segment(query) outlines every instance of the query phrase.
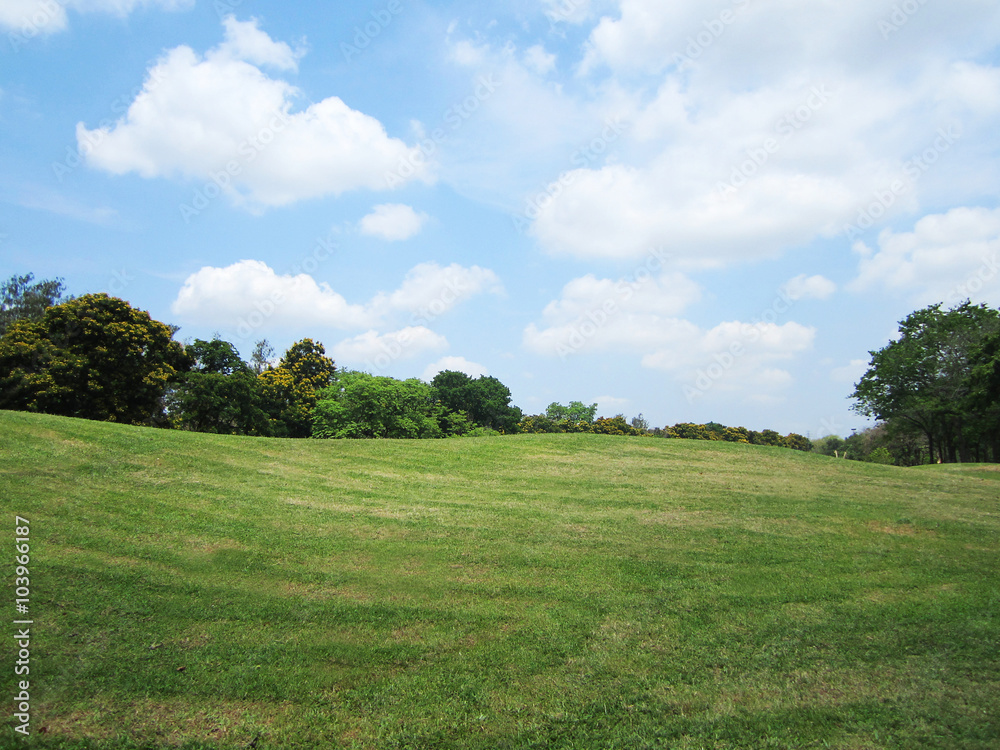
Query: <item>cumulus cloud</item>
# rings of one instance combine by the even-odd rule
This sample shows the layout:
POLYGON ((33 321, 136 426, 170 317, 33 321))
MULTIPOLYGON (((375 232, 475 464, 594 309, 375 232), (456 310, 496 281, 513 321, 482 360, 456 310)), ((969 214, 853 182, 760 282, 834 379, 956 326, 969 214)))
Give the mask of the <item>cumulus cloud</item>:
POLYGON ((411 326, 400 330, 382 334, 372 330, 340 342, 332 347, 331 352, 336 361, 359 365, 364 364, 370 368, 382 370, 389 366, 393 361, 412 359, 427 353, 445 350, 449 347, 447 338, 422 326, 411 326))
POLYGON ((275 328, 310 325, 329 327, 344 330, 382 327, 407 316, 417 329, 448 312, 480 293, 501 291, 499 280, 493 271, 475 266, 468 268, 455 264, 445 267, 432 263, 420 264, 409 271, 398 288, 390 292, 380 292, 364 303, 350 303, 327 283, 319 283, 309 274, 279 274, 261 260, 243 260, 226 267, 204 267, 187 278, 171 308, 173 313, 188 320, 214 325, 224 320, 241 329, 275 328))
POLYGON ((362 234, 376 237, 389 241, 401 241, 411 238, 419 233, 429 217, 424 213, 418 213, 411 206, 400 204, 382 204, 375 207, 371 213, 362 218, 359 227, 362 234))
POLYGON ((338 97, 329 97, 299 112, 292 112, 299 91, 288 82, 267 76, 257 64, 293 71, 302 52, 271 40, 253 21, 241 22, 231 17, 225 20, 225 41, 202 57, 186 45, 170 50, 150 71, 144 86, 120 121, 90 131, 82 121, 77 126, 77 140, 90 166, 115 174, 134 172, 146 178, 179 176, 213 183, 214 192, 226 193, 235 202, 258 206, 279 206, 310 198, 364 188, 375 190, 388 189, 387 174, 397 174, 402 163, 410 166, 394 185, 424 175, 423 159, 412 160, 416 152, 399 139, 389 137, 379 120, 352 109, 338 97))
POLYGON ((390 293, 381 293, 372 300, 370 307, 381 314, 408 313, 418 322, 429 322, 447 313, 462 302, 483 293, 502 294, 503 288, 498 276, 491 270, 475 266, 466 268, 456 263, 443 267, 433 262, 418 264, 408 272, 399 288, 390 293))
POLYGON ((787 282, 784 286, 784 291, 788 298, 795 301, 808 299, 826 300, 836 292, 837 286, 834 282, 820 275, 808 276, 801 274, 787 282))
POLYGON ((630 126, 620 140, 565 172, 531 214, 531 235, 549 252, 590 259, 636 257, 650 246, 662 246, 692 267, 771 258, 820 238, 838 235, 891 184, 903 185, 889 210, 879 207, 881 223, 918 210, 923 201, 947 195, 947 200, 968 201, 996 182, 988 159, 975 158, 969 145, 981 136, 992 141, 991 125, 1000 106, 1000 69, 994 65, 963 61, 991 54, 995 34, 969 35, 969 29, 996 28, 1000 10, 985 12, 979 0, 958 0, 948 7, 923 4, 904 20, 905 29, 885 30, 885 24, 900 8, 893 0, 850 0, 834 5, 788 2, 619 0, 593 28, 578 72, 630 126), (966 134, 931 156, 966 172, 958 182, 942 168, 914 168, 912 161, 934 144, 938 130, 961 122, 966 134))
POLYGON ((462 372, 473 378, 489 375, 488 369, 484 365, 471 361, 459 356, 446 356, 431 364, 424 370, 422 378, 428 382, 434 378, 438 373, 445 371, 453 371, 462 372))
POLYGON ((928 215, 919 220, 910 233, 885 230, 879 235, 876 250, 859 241, 854 248, 860 256, 858 277, 850 283, 849 289, 856 292, 883 290, 905 295, 918 304, 931 304, 937 302, 956 304, 967 298, 980 302, 995 304, 1000 300, 1000 209, 971 208, 961 207, 942 214, 928 215))
POLYGON ((680 316, 686 307, 700 298, 700 287, 680 273, 667 273, 641 283, 613 282, 588 276, 567 283, 560 299, 553 301, 543 311, 544 325, 531 324, 524 330, 523 343, 526 349, 538 354, 566 359, 579 353, 616 352, 638 356, 642 366, 667 373, 680 383, 692 384, 707 378, 710 386, 771 391, 789 385, 792 375, 775 364, 792 358, 813 346, 816 330, 794 322, 749 324, 738 321, 725 322, 707 330, 680 316))
POLYGON ((346 329, 372 325, 378 317, 363 305, 351 304, 327 284, 317 282, 308 274, 280 275, 262 261, 243 260, 227 267, 204 267, 187 278, 171 308, 174 314, 196 321, 230 321, 238 325, 245 324, 252 328, 310 324, 346 329))
POLYGON ((523 341, 526 348, 538 354, 563 356, 568 353, 614 349, 639 350, 675 336, 684 336, 691 324, 674 319, 689 305, 701 298, 701 288, 695 283, 680 273, 665 273, 657 277, 646 277, 642 279, 602 279, 589 275, 570 281, 563 289, 560 298, 548 304, 542 313, 543 325, 530 324, 524 331, 523 341))

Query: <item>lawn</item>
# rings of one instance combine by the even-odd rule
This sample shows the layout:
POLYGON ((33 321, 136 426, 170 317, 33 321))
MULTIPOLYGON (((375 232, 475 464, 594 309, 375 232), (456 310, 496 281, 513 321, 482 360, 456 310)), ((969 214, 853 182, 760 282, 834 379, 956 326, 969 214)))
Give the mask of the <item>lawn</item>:
MULTIPOLYGON (((5 721, 0 746, 12 748, 371 748, 579 749, 708 748, 1000 748, 1000 472, 986 466, 885 467, 747 445, 591 435, 540 435, 430 441, 312 441, 219 437, 0 411, 0 498, 8 523, 0 536, 8 567, 9 622, 14 621, 15 514, 31 520, 31 735, 26 740, 5 721)), ((6 706, 14 706, 16 648, 7 637, 0 689, 6 706)))

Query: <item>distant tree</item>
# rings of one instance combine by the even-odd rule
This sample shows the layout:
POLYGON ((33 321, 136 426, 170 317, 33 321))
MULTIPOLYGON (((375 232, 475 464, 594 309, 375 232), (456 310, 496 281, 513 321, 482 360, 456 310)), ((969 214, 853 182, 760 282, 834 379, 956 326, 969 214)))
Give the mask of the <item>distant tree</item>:
POLYGON ((263 409, 260 383, 250 367, 240 357, 235 347, 230 343, 216 338, 211 341, 197 339, 184 348, 192 363, 191 371, 183 374, 168 396, 168 409, 172 424, 183 429, 222 434, 269 435, 270 431, 269 419, 263 409))
POLYGON ((308 338, 295 343, 289 348, 277 367, 266 370, 259 377, 262 399, 262 405, 270 420, 270 431, 274 436, 302 438, 310 436, 312 428, 312 411, 316 404, 318 392, 330 385, 336 372, 336 367, 333 361, 325 356, 323 345, 308 338))
POLYGON ((431 386, 417 379, 401 380, 359 372, 348 371, 339 373, 331 386, 318 392, 318 400, 312 415, 312 435, 316 438, 397 439, 434 438, 445 436, 439 424, 443 409, 436 401, 431 386))
POLYGON ((554 421, 562 421, 566 420, 574 422, 584 422, 591 425, 595 419, 598 406, 597 402, 588 406, 579 401, 571 401, 568 406, 564 406, 556 402, 554 402, 547 407, 545 416, 554 421))
MULTIPOLYGON (((983 305, 966 303, 945 311, 940 304, 916 311, 900 322, 899 337, 881 350, 873 351, 869 368, 856 386, 853 396, 857 413, 921 433, 925 437, 930 454, 946 462, 969 461, 984 455, 994 442, 996 422, 984 421, 979 414, 990 409, 990 402, 977 399, 984 392, 977 389, 974 375, 992 338, 1000 332, 1000 312, 983 305)), ((993 451, 993 460, 1000 460, 1000 455, 993 451)))
POLYGON ((271 367, 271 363, 275 356, 275 351, 267 339, 263 339, 256 342, 250 360, 250 367, 256 375, 259 375, 271 367))
POLYGON ((179 343, 172 340, 172 329, 120 299, 94 293, 46 309, 39 321, 21 320, 14 323, 0 341, 0 408, 42 412, 82 418, 139 424, 159 423, 164 417, 164 397, 168 384, 189 367, 190 362, 179 343))
POLYGON ((41 319, 46 309, 67 300, 63 297, 65 286, 62 279, 46 280, 33 283, 34 275, 29 273, 23 276, 14 275, 0 286, 0 336, 3 336, 11 325, 18 320, 37 321, 41 319))
POLYGON ((211 342, 197 339, 185 347, 185 352, 190 358, 192 362, 191 371, 197 373, 230 375, 236 373, 251 374, 251 368, 243 361, 234 345, 215 337, 211 342))
POLYGON ((818 441, 817 452, 823 455, 834 457, 843 457, 845 449, 845 443, 844 439, 836 435, 830 435, 818 441))
POLYGON ((638 434, 636 430, 631 426, 623 415, 620 414, 610 418, 600 417, 594 422, 593 431, 598 434, 615 435, 622 435, 626 436, 638 434))
POLYGON ((646 433, 649 429, 649 423, 640 412, 639 415, 631 420, 631 426, 636 433, 646 433))
POLYGON ((475 424, 503 433, 515 433, 523 416, 520 409, 511 405, 512 396, 510 390, 495 377, 484 376, 474 379, 464 373, 455 371, 442 371, 435 376, 431 382, 442 405, 448 410, 454 412, 465 412, 475 424))
POLYGON ((805 452, 809 452, 813 450, 813 443, 806 437, 796 433, 792 433, 783 438, 783 445, 788 448, 805 452))

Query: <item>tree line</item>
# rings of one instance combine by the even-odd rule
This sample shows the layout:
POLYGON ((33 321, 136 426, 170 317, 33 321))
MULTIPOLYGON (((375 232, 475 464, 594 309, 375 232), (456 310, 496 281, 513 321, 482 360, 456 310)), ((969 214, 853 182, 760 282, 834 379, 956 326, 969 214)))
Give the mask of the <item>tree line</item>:
POLYGON ((337 368, 320 343, 308 338, 295 342, 275 364, 275 352, 266 340, 257 341, 249 361, 244 361, 234 345, 218 337, 181 344, 173 339, 178 329, 155 320, 123 300, 102 293, 67 298, 62 280, 37 282, 29 275, 13 277, 0 287, 0 408, 212 433, 291 438, 416 439, 528 433, 585 433, 713 440, 811 450, 813 445, 801 435, 727 427, 717 423, 651 428, 641 415, 630 420, 623 415, 597 417, 597 404, 550 404, 544 414, 526 415, 513 404, 510 389, 493 376, 473 377, 458 371, 441 371, 428 383, 415 378, 403 380, 337 368))

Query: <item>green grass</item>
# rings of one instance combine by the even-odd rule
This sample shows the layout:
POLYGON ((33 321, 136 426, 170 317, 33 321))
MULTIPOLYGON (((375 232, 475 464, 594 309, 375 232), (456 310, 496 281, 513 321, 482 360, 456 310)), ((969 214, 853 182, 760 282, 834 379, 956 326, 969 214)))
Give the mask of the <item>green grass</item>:
MULTIPOLYGON (((26 741, 4 726, 0 746, 40 748, 471 748, 491 750, 522 748, 1000 748, 1000 472, 984 466, 900 468, 859 464, 783 450, 729 444, 584 435, 527 436, 441 441, 290 441, 210 436, 0 412, 0 498, 8 523, 2 533, 12 610, 14 514, 32 521, 32 737, 26 741)), ((16 692, 12 666, 3 666, 0 692, 9 707, 16 692)), ((11 665, 11 638, 3 638, 4 665, 11 665)))

